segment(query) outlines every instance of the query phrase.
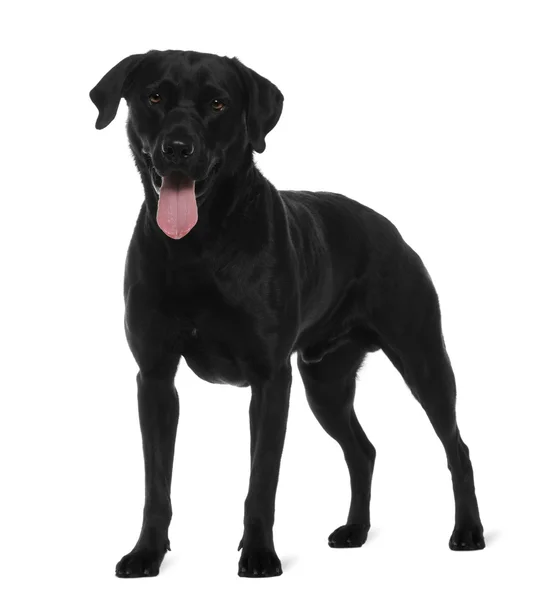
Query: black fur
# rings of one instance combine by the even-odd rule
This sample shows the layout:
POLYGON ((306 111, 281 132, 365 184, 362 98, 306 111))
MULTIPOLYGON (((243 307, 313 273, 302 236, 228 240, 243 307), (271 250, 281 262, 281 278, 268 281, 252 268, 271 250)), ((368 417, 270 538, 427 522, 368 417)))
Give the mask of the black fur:
POLYGON ((192 52, 156 51, 125 58, 100 81, 90 94, 99 111, 97 126, 100 130, 114 119, 121 96, 127 100, 129 111, 127 129, 131 148, 144 185, 145 197, 130 245, 125 269, 126 334, 138 367, 138 399, 145 460, 146 494, 143 525, 136 547, 117 564, 116 574, 122 577, 155 576, 169 547, 168 530, 172 514, 170 495, 173 455, 179 408, 174 379, 181 355, 196 374, 207 381, 251 387, 251 479, 246 501, 239 576, 274 576, 283 572, 273 544, 274 502, 286 426, 291 378, 290 358, 295 352, 309 403, 320 424, 342 447, 351 477, 352 497, 346 524, 329 535, 330 547, 355 547, 364 544, 370 527, 369 504, 375 450, 358 423, 353 406, 356 374, 367 352, 383 349, 426 412, 445 449, 453 483, 456 511, 450 547, 460 551, 485 547, 468 449, 461 439, 455 416, 455 381, 442 336, 438 298, 430 278, 418 255, 406 244, 390 221, 363 205, 338 194, 276 190, 254 165, 252 152, 265 150, 265 137, 280 118, 284 97, 274 85, 235 59, 192 52), (159 182, 169 169, 159 148, 168 135, 185 137, 196 150, 178 169, 196 181, 199 221, 182 240, 168 238, 156 224, 159 182), (210 104, 215 98, 227 104, 225 109, 216 113, 210 104), (155 92, 162 99, 154 105, 148 98, 155 92))

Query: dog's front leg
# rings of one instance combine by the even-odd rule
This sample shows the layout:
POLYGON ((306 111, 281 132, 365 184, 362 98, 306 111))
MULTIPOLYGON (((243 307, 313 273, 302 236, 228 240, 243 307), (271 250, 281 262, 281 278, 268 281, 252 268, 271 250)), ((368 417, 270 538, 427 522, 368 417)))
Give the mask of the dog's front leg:
POLYGON ((280 561, 274 549, 273 530, 276 491, 287 422, 291 381, 291 367, 287 364, 266 381, 252 385, 252 396, 250 408, 251 446, 251 471, 248 495, 245 502, 244 533, 238 549, 242 549, 238 574, 243 577, 267 577, 280 575, 282 570, 280 561))
POLYGON ((179 411, 179 398, 173 382, 179 360, 178 356, 169 355, 162 361, 160 360, 155 369, 140 371, 137 377, 139 415, 143 447, 145 471, 145 501, 142 528, 137 542, 133 550, 121 559, 116 568, 116 575, 120 577, 140 577, 157 575, 164 556, 169 547, 168 530, 172 515, 170 495, 174 450, 179 411))

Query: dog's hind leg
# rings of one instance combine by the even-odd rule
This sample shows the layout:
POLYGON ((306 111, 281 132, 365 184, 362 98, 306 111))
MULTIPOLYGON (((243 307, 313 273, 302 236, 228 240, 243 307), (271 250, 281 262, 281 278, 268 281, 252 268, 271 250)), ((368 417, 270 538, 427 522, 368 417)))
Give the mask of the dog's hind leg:
POLYGON ((319 362, 305 363, 298 353, 298 366, 305 386, 308 403, 315 416, 326 432, 338 442, 343 451, 350 475, 351 489, 351 502, 347 523, 330 534, 328 541, 332 548, 360 547, 365 543, 370 526, 370 506, 371 484, 376 452, 360 425, 353 407, 357 372, 367 351, 356 342, 350 341, 327 354, 319 362))
POLYGON ((451 473, 455 503, 455 527, 449 543, 451 550, 473 550, 485 548, 485 544, 474 485, 473 471, 468 448, 461 438, 456 418, 456 387, 454 375, 445 347, 442 335, 440 309, 435 291, 429 280, 425 280, 414 295, 407 296, 403 308, 382 321, 377 328, 381 336, 382 349, 403 377, 415 397, 423 407, 446 452, 448 467, 451 473))

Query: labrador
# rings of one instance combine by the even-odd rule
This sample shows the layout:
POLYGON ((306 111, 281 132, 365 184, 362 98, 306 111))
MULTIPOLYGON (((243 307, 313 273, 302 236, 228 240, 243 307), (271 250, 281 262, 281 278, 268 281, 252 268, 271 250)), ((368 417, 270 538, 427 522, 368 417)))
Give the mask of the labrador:
POLYGON ((89 93, 99 112, 96 127, 103 130, 115 117, 122 97, 128 104, 127 134, 145 194, 128 251, 124 282, 126 338, 139 368, 137 377, 139 417, 143 443, 146 488, 142 528, 136 545, 116 566, 117 577, 156 576, 169 545, 168 530, 172 515, 170 493, 179 401, 174 379, 181 356, 196 375, 209 382, 250 387, 251 473, 245 507, 238 575, 244 577, 280 576, 282 568, 273 543, 275 497, 286 428, 294 352, 310 408, 323 428, 342 447, 351 480, 351 502, 346 523, 331 533, 327 541, 332 548, 362 547, 370 527, 370 499, 375 453, 354 412, 355 377, 367 353, 382 350, 402 376, 425 411, 445 450, 455 498, 455 526, 448 545, 453 550, 477 550, 485 546, 468 449, 460 435, 455 413, 456 391, 454 375, 444 344, 437 292, 419 256, 408 246, 390 221, 364 205, 334 192, 278 191, 257 168, 252 154, 264 152, 266 137, 280 119, 284 97, 275 85, 234 58, 189 51, 152 51, 127 57, 110 70, 89 93))

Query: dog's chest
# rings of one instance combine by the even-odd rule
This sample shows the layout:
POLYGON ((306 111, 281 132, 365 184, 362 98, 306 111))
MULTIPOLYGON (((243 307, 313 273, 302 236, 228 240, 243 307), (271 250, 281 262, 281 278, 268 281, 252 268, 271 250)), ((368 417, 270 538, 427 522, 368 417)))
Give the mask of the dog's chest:
POLYGON ((227 383, 240 386, 248 385, 253 375, 264 368, 264 360, 265 350, 258 334, 253 316, 248 312, 247 307, 242 306, 232 294, 214 280, 191 271, 181 271, 169 279, 162 301, 161 311, 168 324, 168 344, 183 356, 192 370, 201 378, 212 383, 227 383))

